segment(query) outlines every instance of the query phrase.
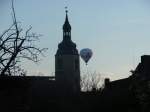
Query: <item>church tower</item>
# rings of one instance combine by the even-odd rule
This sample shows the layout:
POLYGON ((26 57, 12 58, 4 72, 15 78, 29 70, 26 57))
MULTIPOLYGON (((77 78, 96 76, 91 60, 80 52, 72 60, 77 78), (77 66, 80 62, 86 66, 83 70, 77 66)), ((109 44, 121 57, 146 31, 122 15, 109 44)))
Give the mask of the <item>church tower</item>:
POLYGON ((76 44, 71 40, 71 26, 68 19, 68 12, 66 9, 66 16, 65 21, 63 27, 63 39, 61 43, 59 43, 57 53, 56 51, 55 60, 55 73, 56 81, 58 85, 58 86, 63 92, 68 93, 78 93, 80 90, 80 60, 79 56, 78 51, 76 48, 76 44))

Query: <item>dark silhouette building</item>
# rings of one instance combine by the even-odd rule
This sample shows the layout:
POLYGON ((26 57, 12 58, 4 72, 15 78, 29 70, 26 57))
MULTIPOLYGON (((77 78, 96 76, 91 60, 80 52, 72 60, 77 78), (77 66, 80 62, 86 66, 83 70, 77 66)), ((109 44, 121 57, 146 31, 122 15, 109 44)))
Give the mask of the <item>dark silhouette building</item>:
POLYGON ((104 112, 109 111, 113 111, 111 110, 117 111, 128 112, 126 111, 133 112, 149 112, 150 110, 150 55, 144 55, 142 56, 141 57, 141 61, 138 65, 134 71, 132 71, 132 75, 131 76, 127 78, 114 81, 112 81, 110 82, 107 78, 105 81, 105 87, 102 92, 100 101, 103 106, 102 105, 102 109, 104 112))
POLYGON ((65 22, 63 26, 63 39, 61 43, 59 43, 57 53, 56 51, 55 60, 55 73, 56 81, 58 85, 58 88, 63 88, 64 90, 64 95, 66 91, 68 94, 70 91, 71 95, 73 93, 79 93, 80 91, 80 60, 79 56, 78 51, 76 48, 76 44, 71 40, 71 26, 69 22, 67 12, 69 11, 66 11, 66 17, 65 22))

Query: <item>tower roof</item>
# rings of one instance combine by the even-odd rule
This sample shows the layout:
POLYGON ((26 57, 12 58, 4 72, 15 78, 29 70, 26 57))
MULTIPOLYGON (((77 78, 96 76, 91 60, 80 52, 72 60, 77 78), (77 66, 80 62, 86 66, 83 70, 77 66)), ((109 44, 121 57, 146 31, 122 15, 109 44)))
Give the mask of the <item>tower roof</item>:
POLYGON ((68 11, 67 9, 66 12, 66 18, 63 26, 63 30, 66 31, 70 31, 71 30, 71 26, 68 19, 68 13, 67 15, 68 11))
POLYGON ((66 10, 66 15, 65 22, 63 26, 63 39, 61 43, 59 43, 58 48, 56 55, 78 55, 78 50, 76 49, 76 45, 71 39, 71 25, 69 24, 68 15, 67 13, 69 12, 66 10))

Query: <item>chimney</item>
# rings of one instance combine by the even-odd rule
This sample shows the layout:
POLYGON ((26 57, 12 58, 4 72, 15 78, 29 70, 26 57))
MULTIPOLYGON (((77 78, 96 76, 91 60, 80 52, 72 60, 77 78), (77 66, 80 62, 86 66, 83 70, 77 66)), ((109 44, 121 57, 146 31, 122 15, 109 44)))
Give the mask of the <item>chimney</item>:
POLYGON ((105 78, 105 82, 103 83, 105 83, 105 87, 107 87, 109 84, 110 83, 110 79, 109 78, 105 78))

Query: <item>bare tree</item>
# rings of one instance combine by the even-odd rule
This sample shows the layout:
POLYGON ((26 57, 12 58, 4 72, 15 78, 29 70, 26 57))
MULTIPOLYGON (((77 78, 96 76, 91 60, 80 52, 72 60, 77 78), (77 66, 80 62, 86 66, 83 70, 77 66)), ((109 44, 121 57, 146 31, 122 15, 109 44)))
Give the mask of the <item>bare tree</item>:
POLYGON ((40 36, 35 33, 31 33, 31 31, 32 27, 29 27, 25 32, 22 30, 24 29, 19 26, 19 22, 17 22, 16 17, 14 6, 14 1, 12 0, 12 12, 13 22, 11 26, 0 35, 0 75, 13 75, 13 72, 16 76, 18 72, 18 75, 25 75, 25 72, 19 65, 20 60, 24 58, 30 60, 34 62, 38 62, 39 60, 39 55, 43 55, 43 52, 47 49, 45 48, 41 48, 43 49, 37 48, 34 44, 34 42, 38 40, 40 36))
POLYGON ((80 82, 82 91, 87 91, 96 90, 100 89, 103 82, 103 78, 102 78, 100 73, 94 72, 90 73, 90 72, 83 74, 82 73, 81 80, 81 84, 80 82))

